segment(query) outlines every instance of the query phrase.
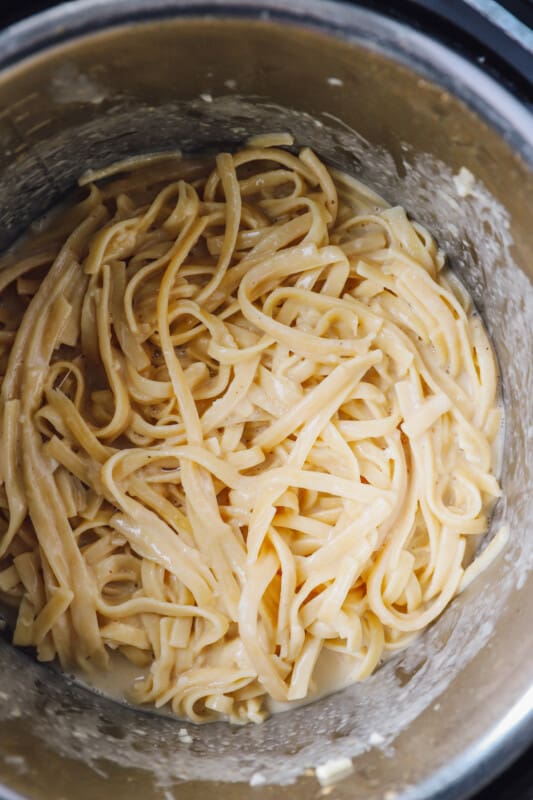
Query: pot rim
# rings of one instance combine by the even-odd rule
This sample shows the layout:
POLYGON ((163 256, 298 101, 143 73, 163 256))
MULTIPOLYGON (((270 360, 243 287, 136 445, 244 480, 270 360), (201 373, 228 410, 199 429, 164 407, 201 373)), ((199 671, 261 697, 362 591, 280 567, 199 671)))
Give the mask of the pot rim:
POLYGON ((109 28, 134 23, 161 21, 179 16, 188 18, 209 17, 241 18, 266 22, 278 22, 313 28, 323 33, 339 37, 390 57, 392 51, 396 61, 428 78, 460 98, 482 118, 498 131, 509 144, 529 165, 533 166, 533 103, 517 97, 476 63, 442 43, 436 38, 380 11, 358 5, 357 0, 349 4, 335 0, 292 0, 290 6, 283 0, 152 0, 149 4, 144 0, 71 0, 15 23, 0 33, 0 72, 44 50, 82 36, 94 34, 109 28), (371 24, 377 17, 380 21, 379 27, 371 24))

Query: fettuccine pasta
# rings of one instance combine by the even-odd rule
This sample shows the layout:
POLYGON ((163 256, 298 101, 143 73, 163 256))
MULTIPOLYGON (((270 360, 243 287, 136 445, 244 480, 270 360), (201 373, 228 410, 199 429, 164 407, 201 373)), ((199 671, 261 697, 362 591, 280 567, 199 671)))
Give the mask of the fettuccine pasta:
POLYGON ((255 137, 240 152, 193 158, 173 153, 128 162, 85 176, 77 203, 63 208, 4 257, 0 277, 0 593, 16 611, 13 644, 35 648, 39 659, 90 672, 107 668, 114 651, 140 669, 129 696, 134 702, 164 707, 197 723, 222 717, 233 722, 262 721, 271 702, 287 703, 313 697, 317 664, 331 651, 343 660, 350 682, 368 677, 389 652, 400 650, 441 613, 474 572, 462 579, 499 487, 493 472, 493 444, 500 428, 495 362, 486 333, 428 231, 353 178, 326 167, 310 149, 290 152, 290 136, 255 137))

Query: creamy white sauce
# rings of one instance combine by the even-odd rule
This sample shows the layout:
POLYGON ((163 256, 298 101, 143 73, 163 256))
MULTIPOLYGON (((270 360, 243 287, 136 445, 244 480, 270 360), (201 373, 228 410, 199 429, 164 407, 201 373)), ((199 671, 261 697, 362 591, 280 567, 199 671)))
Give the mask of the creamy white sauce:
MULTIPOLYGON (((275 701, 270 697, 265 697, 265 708, 271 714, 281 713, 297 707, 305 706, 321 698, 343 689, 354 683, 353 674, 359 662, 355 659, 324 647, 317 661, 309 693, 305 698, 284 703, 275 701)), ((111 652, 109 669, 94 668, 88 673, 80 669, 73 670, 68 674, 72 680, 85 688, 96 692, 118 702, 135 706, 130 697, 131 688, 136 681, 141 680, 149 674, 149 667, 140 667, 131 663, 119 652, 111 652)), ((170 704, 157 708, 153 706, 141 706, 146 710, 174 718, 177 716, 171 711, 170 704)))

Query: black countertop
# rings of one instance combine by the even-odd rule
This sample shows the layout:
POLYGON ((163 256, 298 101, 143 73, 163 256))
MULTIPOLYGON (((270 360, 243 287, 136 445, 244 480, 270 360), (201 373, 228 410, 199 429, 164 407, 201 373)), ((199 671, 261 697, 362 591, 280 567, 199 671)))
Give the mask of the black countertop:
MULTIPOLYGON (((385 8, 396 16, 405 16, 417 19, 422 24, 438 17, 448 24, 447 34, 450 44, 457 45, 458 49, 474 51, 477 46, 484 57, 491 50, 490 68, 501 71, 506 83, 517 93, 526 95, 531 102, 532 95, 533 73, 533 54, 518 45, 516 41, 507 37, 500 31, 490 30, 490 24, 477 11, 462 0, 406 0, 386 2, 378 0, 358 0, 364 4, 378 8, 385 8), (458 24, 465 30, 458 32, 458 24)), ((533 800, 533 745, 510 767, 497 779, 470 800, 533 800)), ((59 0, 0 0, 0 29, 27 16, 57 4, 59 0)), ((533 0, 501 0, 499 4, 529 29, 533 29, 533 0)))

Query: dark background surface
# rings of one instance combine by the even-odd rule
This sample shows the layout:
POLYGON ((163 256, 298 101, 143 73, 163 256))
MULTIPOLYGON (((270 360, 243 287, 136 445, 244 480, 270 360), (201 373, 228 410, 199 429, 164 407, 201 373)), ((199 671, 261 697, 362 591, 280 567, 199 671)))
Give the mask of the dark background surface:
MULTIPOLYGON (((515 93, 533 102, 533 55, 493 27, 479 14, 459 0, 362 0, 362 4, 379 9, 386 8, 388 12, 395 16, 408 19, 416 26, 438 30, 438 36, 451 46, 474 59, 483 58, 486 69, 494 74, 515 93)), ((471 800, 533 800, 533 746, 495 781, 471 800)), ((0 29, 29 15, 57 4, 57 0, 0 0, 0 29)), ((500 0, 499 5, 507 9, 526 25, 533 29, 533 0, 500 0)))

